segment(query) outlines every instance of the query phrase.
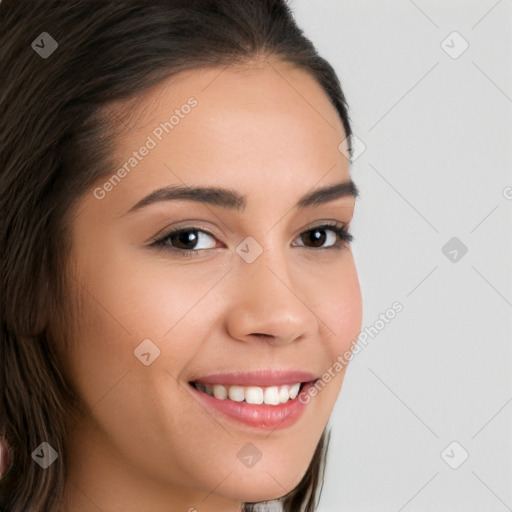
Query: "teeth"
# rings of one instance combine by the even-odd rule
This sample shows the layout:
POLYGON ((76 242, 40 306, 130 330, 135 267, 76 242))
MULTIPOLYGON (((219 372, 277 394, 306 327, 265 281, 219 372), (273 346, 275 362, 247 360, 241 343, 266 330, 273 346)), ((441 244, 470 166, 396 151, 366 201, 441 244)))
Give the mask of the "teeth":
POLYGON ((295 399, 298 394, 299 390, 300 384, 298 385, 294 385, 289 391, 290 400, 291 399, 295 399))
POLYGON ((238 386, 230 386, 228 389, 228 396, 230 400, 234 401, 239 402, 243 401, 245 397, 244 394, 244 390, 242 387, 238 386))
POLYGON ((279 390, 279 397, 280 403, 284 403, 288 401, 289 397, 289 391, 283 387, 282 386, 279 390))
POLYGON ((263 400, 266 404, 274 405, 278 405, 280 402, 279 395, 279 391, 276 385, 272 387, 269 387, 265 389, 264 393, 263 400))
POLYGON ((226 399, 228 395, 227 396, 227 391, 225 387, 221 385, 214 385, 213 388, 213 395, 215 398, 222 399, 226 399))
POLYGON ((301 384, 286 385, 265 387, 253 386, 237 386, 239 385, 226 386, 218 384, 212 385, 209 384, 195 383, 196 388, 220 400, 229 399, 236 402, 240 402, 244 401, 251 404, 257 404, 278 405, 284 403, 297 397, 301 384))
POLYGON ((264 400, 264 396, 262 388, 258 387, 248 387, 245 391, 245 400, 247 403, 254 404, 262 404, 264 400))

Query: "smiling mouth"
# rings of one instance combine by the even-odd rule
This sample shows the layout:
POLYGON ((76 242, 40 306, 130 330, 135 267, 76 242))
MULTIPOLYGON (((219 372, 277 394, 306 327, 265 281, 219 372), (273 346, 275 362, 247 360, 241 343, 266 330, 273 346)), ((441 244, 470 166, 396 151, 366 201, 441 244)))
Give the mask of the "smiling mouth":
POLYGON ((296 398, 305 385, 316 382, 317 378, 315 381, 305 382, 299 382, 292 384, 287 384, 271 386, 243 386, 239 385, 207 384, 194 381, 188 383, 195 389, 219 400, 226 400, 236 402, 243 402, 256 405, 280 405, 296 399, 296 398))

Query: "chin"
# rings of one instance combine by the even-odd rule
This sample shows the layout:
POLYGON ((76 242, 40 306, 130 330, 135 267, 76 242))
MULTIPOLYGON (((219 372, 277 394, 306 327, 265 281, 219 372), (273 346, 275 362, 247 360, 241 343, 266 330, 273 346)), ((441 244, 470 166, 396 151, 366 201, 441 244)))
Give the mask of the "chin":
POLYGON ((224 494, 225 497, 236 501, 247 503, 264 502, 264 501, 277 500, 289 492, 284 490, 275 482, 266 486, 262 485, 259 489, 253 481, 253 484, 246 489, 242 489, 238 486, 235 486, 234 493, 224 494))
POLYGON ((280 468, 280 469, 269 470, 263 469, 253 473, 251 469, 242 472, 232 473, 218 490, 225 497, 231 499, 244 502, 258 502, 278 499, 292 491, 300 482, 307 469, 306 467, 302 473, 298 474, 280 468), (289 478, 293 476, 293 481, 289 478))

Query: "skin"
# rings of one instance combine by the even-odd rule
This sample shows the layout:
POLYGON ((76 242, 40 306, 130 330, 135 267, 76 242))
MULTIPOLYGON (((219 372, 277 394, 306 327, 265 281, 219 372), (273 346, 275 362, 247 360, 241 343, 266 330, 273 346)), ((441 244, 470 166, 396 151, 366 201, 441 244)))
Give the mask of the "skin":
POLYGON ((299 197, 313 189, 349 180, 349 163, 337 146, 346 138, 338 114, 321 87, 309 74, 280 61, 268 59, 223 69, 204 69, 186 72, 158 85, 139 98, 128 126, 118 138, 115 154, 120 167, 156 127, 193 95, 199 104, 123 179, 100 201, 90 192, 79 201, 79 214, 72 224, 72 259, 82 298, 80 325, 73 350, 63 353, 67 375, 86 406, 88 417, 70 427, 67 486, 63 510, 104 512, 239 511, 242 502, 277 498, 289 492, 303 477, 341 389, 345 372, 341 372, 308 404, 301 419, 292 426, 272 432, 249 428, 202 406, 192 394, 187 383, 202 376, 225 371, 273 368, 302 369, 320 377, 360 334, 362 316, 360 287, 350 246, 328 231, 324 246, 339 244, 339 249, 317 249, 299 236, 324 221, 335 220, 349 225, 355 209, 352 195, 301 210, 293 208, 299 197), (248 197, 245 212, 183 200, 156 203, 129 214, 127 210, 158 187, 188 184, 232 188, 248 197), (184 257, 174 252, 150 247, 151 239, 175 227, 198 226, 214 235, 203 235, 196 257, 184 257), (234 251, 248 235, 256 239, 264 252, 250 265, 234 251), (132 351, 148 337, 160 350, 160 356, 149 366, 142 365, 132 351), (263 456, 255 466, 246 468, 236 454, 249 441, 258 447, 263 456))

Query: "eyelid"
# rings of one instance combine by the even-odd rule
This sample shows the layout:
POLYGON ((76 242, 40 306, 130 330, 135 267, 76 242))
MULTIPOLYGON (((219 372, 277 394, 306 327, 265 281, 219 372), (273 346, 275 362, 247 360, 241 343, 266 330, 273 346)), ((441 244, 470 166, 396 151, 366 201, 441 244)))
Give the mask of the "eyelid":
POLYGON ((338 220, 330 219, 318 221, 307 227, 299 231, 299 235, 303 233, 317 228, 324 227, 330 227, 334 228, 335 227, 348 230, 350 223, 344 222, 338 220))
MULTIPOLYGON (((341 242, 350 243, 354 241, 354 236, 350 232, 350 222, 343 222, 335 220, 324 220, 317 223, 302 230, 295 236, 294 240, 302 234, 312 231, 316 229, 323 229, 333 231, 339 236, 341 242)), ((300 247, 310 248, 308 249, 323 250, 333 249, 340 246, 340 244, 336 244, 332 246, 316 248, 311 248, 304 246, 300 247)))
MULTIPOLYGON (((195 224, 196 221, 191 220, 175 225, 171 228, 165 230, 161 233, 150 239, 149 245, 158 248, 165 248, 171 252, 178 253, 185 256, 189 255, 198 254, 211 249, 181 249, 170 246, 167 249, 165 242, 170 236, 181 232, 198 231, 206 234, 219 242, 219 237, 203 227, 199 224, 195 224)), ((344 222, 337 220, 322 220, 302 229, 294 236, 293 240, 305 233, 322 228, 333 231, 338 235, 340 242, 332 246, 315 248, 316 247, 308 247, 304 245, 293 245, 296 247, 302 247, 318 251, 339 248, 343 242, 348 243, 353 242, 354 236, 349 232, 350 222, 344 222)))
POLYGON ((190 231, 195 230, 203 232, 217 239, 217 240, 223 235, 216 234, 208 227, 201 225, 201 221, 189 220, 191 221, 185 221, 175 224, 171 227, 165 228, 156 235, 152 237, 147 241, 150 246, 153 243, 165 238, 174 233, 182 231, 190 231))

